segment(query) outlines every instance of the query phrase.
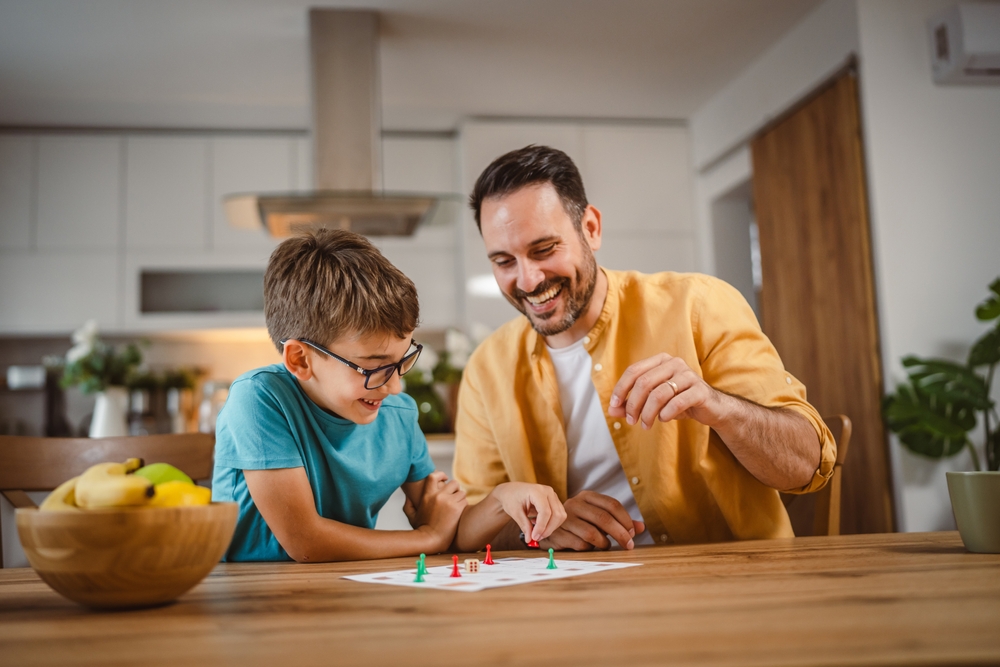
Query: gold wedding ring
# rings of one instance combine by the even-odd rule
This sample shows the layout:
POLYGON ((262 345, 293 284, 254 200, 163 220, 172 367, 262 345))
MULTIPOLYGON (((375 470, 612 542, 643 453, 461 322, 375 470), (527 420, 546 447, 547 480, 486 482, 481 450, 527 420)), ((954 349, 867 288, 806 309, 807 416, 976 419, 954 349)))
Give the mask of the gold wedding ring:
POLYGON ((667 384, 671 387, 673 391, 675 396, 679 393, 678 386, 672 381, 667 379, 666 384, 667 384))

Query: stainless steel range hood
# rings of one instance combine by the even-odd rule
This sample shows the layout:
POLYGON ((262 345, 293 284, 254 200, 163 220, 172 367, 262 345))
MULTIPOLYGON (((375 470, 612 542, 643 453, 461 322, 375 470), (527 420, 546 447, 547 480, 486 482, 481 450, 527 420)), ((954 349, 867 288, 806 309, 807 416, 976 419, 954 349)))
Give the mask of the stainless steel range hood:
POLYGON ((429 217, 436 203, 435 196, 383 193, 381 179, 381 134, 378 44, 379 21, 377 12, 314 8, 309 14, 312 85, 312 133, 314 144, 316 191, 305 193, 235 194, 224 197, 225 211, 231 226, 253 229, 265 228, 274 236, 288 236, 302 230, 320 227, 347 229, 366 235, 411 235, 420 223, 429 217))

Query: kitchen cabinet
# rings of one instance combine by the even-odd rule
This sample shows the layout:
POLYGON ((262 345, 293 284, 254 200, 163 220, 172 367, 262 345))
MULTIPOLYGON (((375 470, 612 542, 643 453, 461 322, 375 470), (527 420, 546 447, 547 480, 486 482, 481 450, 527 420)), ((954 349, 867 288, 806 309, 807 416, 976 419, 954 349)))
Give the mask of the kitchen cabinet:
POLYGON ((298 164, 295 158, 295 144, 293 139, 281 136, 234 136, 211 139, 212 170, 211 181, 212 216, 210 249, 224 252, 248 250, 272 249, 281 241, 271 237, 263 230, 248 230, 231 227, 225 216, 222 201, 225 195, 240 193, 286 192, 293 191, 293 165, 298 164))
POLYGON ((37 201, 37 248, 42 249, 71 250, 118 249, 122 228, 122 182, 123 138, 118 136, 89 135, 51 135, 38 138, 37 201))
POLYGON ((112 251, 47 251, 34 253, 7 253, 0 257, 0 332, 26 334, 63 334, 73 331, 89 319, 97 319, 101 331, 113 331, 120 328, 119 311, 119 265, 117 252, 112 251))
POLYGON ((13 136, 0 136, 0 250, 28 250, 33 246, 32 193, 33 176, 35 171, 34 150, 34 141, 33 137, 12 135, 13 136))
POLYGON ((207 223, 212 204, 208 196, 209 140, 203 137, 165 136, 128 136, 126 140, 126 195, 125 199, 126 245, 128 250, 176 249, 205 250, 208 244, 208 232, 207 223))
POLYGON ((373 242, 388 259, 414 282, 419 296, 422 328, 442 329, 459 324, 458 305, 462 280, 458 258, 460 224, 464 202, 458 191, 459 181, 455 166, 457 161, 455 142, 453 138, 436 136, 418 137, 408 136, 386 137, 383 142, 383 189, 392 192, 415 192, 452 195, 437 204, 428 223, 420 227, 412 237, 388 237, 372 238, 373 242))

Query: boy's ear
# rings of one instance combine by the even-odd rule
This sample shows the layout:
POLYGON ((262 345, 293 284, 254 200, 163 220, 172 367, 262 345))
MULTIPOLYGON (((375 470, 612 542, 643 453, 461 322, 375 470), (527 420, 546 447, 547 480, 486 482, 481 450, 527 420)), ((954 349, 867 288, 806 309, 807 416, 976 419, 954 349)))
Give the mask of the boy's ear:
POLYGON ((284 364, 287 370, 301 382, 309 381, 313 376, 310 356, 305 345, 298 341, 293 339, 289 339, 284 343, 282 354, 284 364))

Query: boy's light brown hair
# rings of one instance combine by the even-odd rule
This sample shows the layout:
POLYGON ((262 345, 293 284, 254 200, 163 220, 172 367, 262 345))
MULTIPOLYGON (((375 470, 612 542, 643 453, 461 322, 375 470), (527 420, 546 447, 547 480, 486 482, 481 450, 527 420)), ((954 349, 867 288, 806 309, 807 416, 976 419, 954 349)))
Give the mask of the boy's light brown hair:
POLYGON ((283 241, 271 255, 264 278, 264 311, 269 336, 278 349, 283 350, 280 341, 291 338, 311 340, 326 346, 344 335, 367 336, 377 334, 392 334, 401 339, 409 336, 418 325, 419 309, 417 292, 413 282, 394 266, 363 235, 341 230, 321 229, 283 241))

